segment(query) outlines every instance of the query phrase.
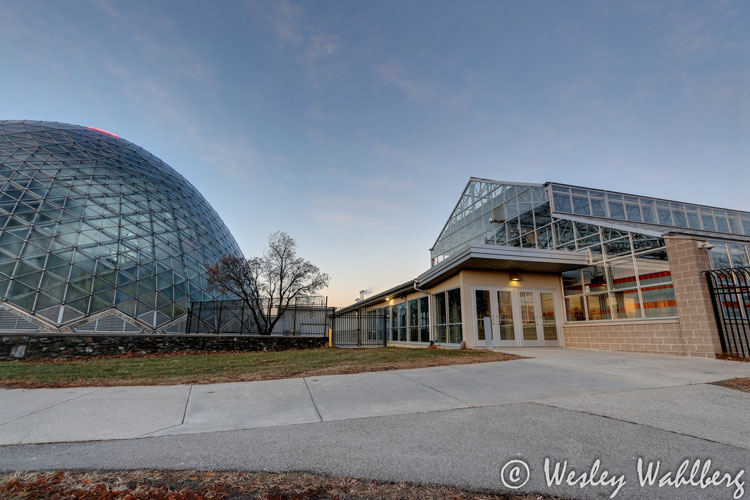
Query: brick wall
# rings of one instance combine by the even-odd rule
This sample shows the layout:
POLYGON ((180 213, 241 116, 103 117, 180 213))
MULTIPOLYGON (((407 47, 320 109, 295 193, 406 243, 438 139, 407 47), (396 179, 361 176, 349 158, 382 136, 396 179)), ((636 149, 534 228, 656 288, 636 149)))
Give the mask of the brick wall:
POLYGON ((635 322, 609 323, 569 323, 563 326, 565 347, 620 351, 657 353, 679 355, 686 355, 685 344, 682 338, 680 324, 676 318, 668 320, 652 320, 635 322))
POLYGON ((706 278, 701 272, 711 269, 709 252, 698 245, 706 240, 680 236, 667 236, 665 238, 681 329, 686 346, 686 351, 689 355, 711 357, 721 352, 720 339, 706 278))
POLYGON ((25 359, 30 360, 77 357, 107 356, 131 353, 143 354, 170 353, 189 351, 278 351, 292 349, 317 348, 327 345, 327 337, 287 336, 264 336, 244 335, 240 336, 220 335, 172 335, 96 334, 84 335, 62 334, 0 334, 0 360, 8 360, 25 359))

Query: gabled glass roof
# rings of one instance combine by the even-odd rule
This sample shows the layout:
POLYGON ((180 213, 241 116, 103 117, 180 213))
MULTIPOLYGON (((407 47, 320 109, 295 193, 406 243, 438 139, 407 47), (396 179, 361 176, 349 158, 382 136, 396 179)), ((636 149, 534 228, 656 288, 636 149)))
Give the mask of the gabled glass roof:
POLYGON ((502 205, 506 211, 503 218, 511 218, 548 199, 547 191, 542 184, 504 182, 472 177, 467 184, 462 195, 436 241, 434 247, 443 237, 459 230, 469 222, 477 220, 481 220, 484 215, 489 228, 489 219, 493 217, 492 212, 502 205))
POLYGON ((471 177, 458 202, 430 251, 433 265, 456 253, 468 245, 493 245, 535 248, 550 248, 572 250, 583 250, 594 244, 599 230, 585 229, 598 227, 655 238, 660 238, 668 232, 695 232, 711 238, 723 238, 750 241, 750 213, 601 190, 585 188, 555 183, 536 184, 495 181, 471 177))
POLYGON ((570 214, 674 228, 686 229, 731 235, 750 236, 750 213, 741 211, 724 209, 706 206, 608 191, 585 188, 554 183, 548 183, 552 196, 552 213, 557 214, 570 214))

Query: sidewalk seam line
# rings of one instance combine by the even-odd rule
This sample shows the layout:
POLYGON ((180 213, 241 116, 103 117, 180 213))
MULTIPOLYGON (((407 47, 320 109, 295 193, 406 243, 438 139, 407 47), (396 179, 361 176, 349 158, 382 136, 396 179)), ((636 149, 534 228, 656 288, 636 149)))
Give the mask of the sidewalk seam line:
POLYGON ((96 389, 91 391, 87 392, 78 396, 73 397, 60 402, 24 415, 0 424, 0 427, 16 421, 44 411, 55 407, 63 404, 69 402, 96 392, 96 389))
POLYGON ((189 391, 187 396, 183 414, 181 422, 179 425, 183 425, 185 421, 188 406, 192 391, 193 385, 192 383, 189 388, 189 391))
POLYGON ((749 450, 746 447, 714 440, 712 439, 672 430, 653 426, 648 424, 642 423, 590 412, 586 411, 571 409, 538 402, 529 402, 529 403, 556 409, 578 413, 606 419, 618 422, 631 424, 632 425, 640 426, 659 431, 700 440, 716 444, 727 446, 741 450, 749 450))
POLYGON ((301 377, 306 387, 309 396, 320 421, 322 422, 324 421, 317 405, 312 394, 306 379, 305 377, 301 377))
POLYGON ((474 408, 476 405, 471 404, 456 397, 444 392, 429 385, 420 381, 411 378, 407 376, 402 374, 396 373, 396 375, 423 386, 436 392, 459 402, 469 408, 474 408))

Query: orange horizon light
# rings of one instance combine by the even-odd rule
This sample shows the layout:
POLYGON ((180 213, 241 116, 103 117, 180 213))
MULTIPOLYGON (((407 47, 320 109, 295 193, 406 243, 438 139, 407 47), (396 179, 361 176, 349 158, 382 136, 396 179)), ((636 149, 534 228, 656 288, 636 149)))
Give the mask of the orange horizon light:
POLYGON ((105 130, 94 127, 87 126, 86 128, 93 130, 112 136, 116 138, 119 138, 119 136, 105 130))

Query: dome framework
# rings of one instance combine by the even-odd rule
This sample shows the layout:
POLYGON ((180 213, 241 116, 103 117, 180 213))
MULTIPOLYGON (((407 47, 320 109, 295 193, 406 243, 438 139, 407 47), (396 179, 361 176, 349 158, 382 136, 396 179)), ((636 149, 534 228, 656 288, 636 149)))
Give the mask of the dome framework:
MULTIPOLYGON (((205 268, 227 254, 241 255, 240 249, 224 223, 202 195, 174 169, 141 147, 100 129, 51 122, 0 121, 0 295, 8 308, 27 321, 16 321, 16 328, 38 325, 46 330, 146 332, 179 331, 190 303, 220 298, 208 289, 205 268)), ((9 328, 8 313, 8 309, 0 314, 0 327, 9 328)))

